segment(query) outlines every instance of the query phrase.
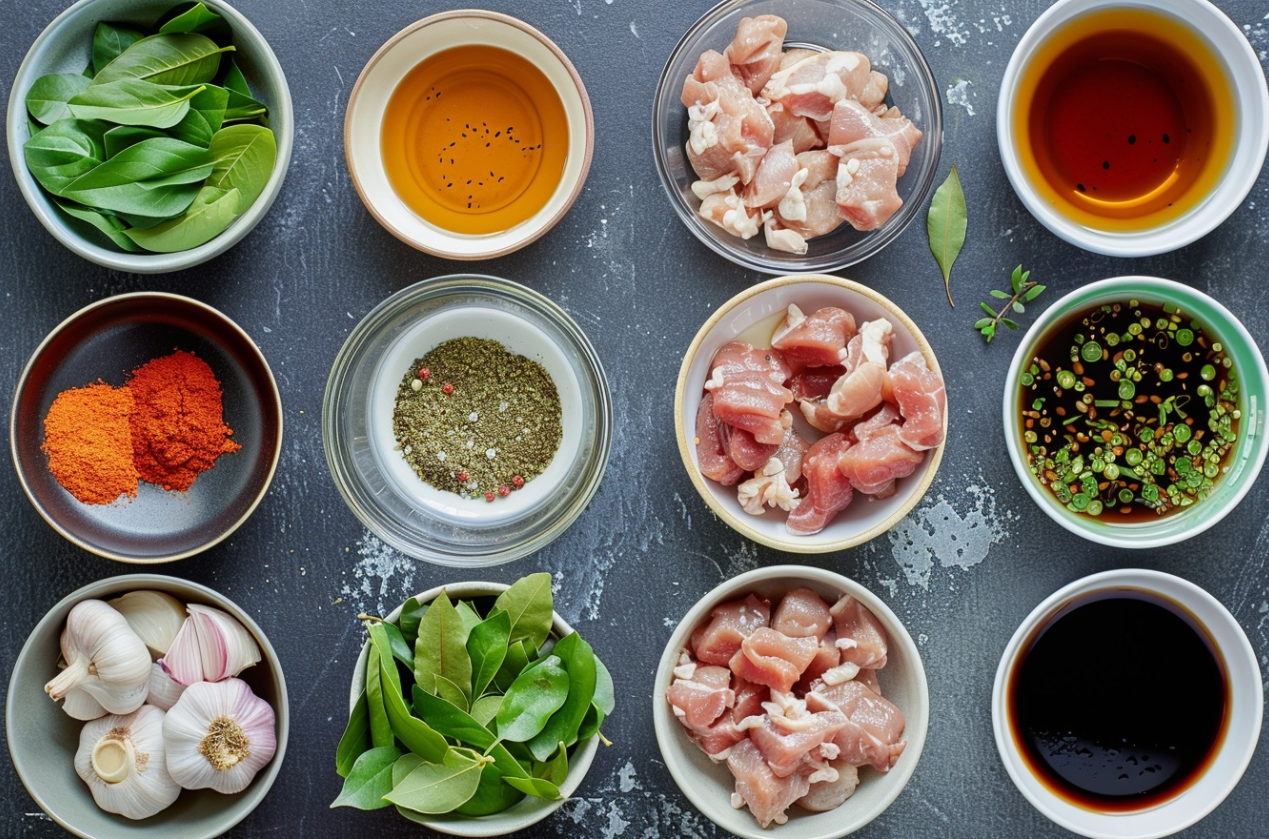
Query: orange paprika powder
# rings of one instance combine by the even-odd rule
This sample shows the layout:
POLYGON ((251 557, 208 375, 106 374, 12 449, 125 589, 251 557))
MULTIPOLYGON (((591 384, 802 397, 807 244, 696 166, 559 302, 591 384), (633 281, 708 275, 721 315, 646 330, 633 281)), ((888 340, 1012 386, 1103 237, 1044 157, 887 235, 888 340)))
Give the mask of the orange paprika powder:
POLYGON ((138 473, 134 463, 133 446, 130 422, 134 401, 130 391, 100 382, 81 388, 70 389, 59 394, 50 407, 44 421, 45 437, 42 447, 49 459, 49 469, 57 481, 79 501, 90 504, 108 504, 123 495, 135 498, 138 487, 138 473))

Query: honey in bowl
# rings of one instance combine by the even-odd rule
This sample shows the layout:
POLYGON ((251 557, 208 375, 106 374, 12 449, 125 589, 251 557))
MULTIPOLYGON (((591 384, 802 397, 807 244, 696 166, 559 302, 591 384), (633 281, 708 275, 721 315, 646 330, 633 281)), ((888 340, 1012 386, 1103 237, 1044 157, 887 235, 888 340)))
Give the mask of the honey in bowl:
POLYGON ((452 48, 429 56, 402 79, 388 102, 381 129, 381 147, 386 175, 398 197, 423 220, 452 233, 478 235, 504 232, 528 220, 545 207, 560 183, 568 153, 568 128, 563 102, 550 80, 534 64, 509 50, 473 43, 452 48))
POLYGON ((1229 724, 1229 680, 1223 660, 1207 629, 1181 605, 1154 592, 1132 588, 1102 590, 1079 597, 1061 607, 1030 634, 1009 677, 1007 701, 1015 742, 1029 770, 1051 792, 1072 804, 1092 811, 1116 813, 1133 812, 1163 804, 1189 789, 1211 765, 1229 724))
POLYGON ((1144 9, 1121 8, 1093 12, 1070 21, 1045 41, 1021 75, 1013 119, 1021 166, 1041 197, 1063 216, 1093 229, 1124 233, 1154 228, 1178 218, 1198 205, 1214 188, 1231 158, 1237 116, 1224 64, 1202 37, 1178 19, 1144 9))

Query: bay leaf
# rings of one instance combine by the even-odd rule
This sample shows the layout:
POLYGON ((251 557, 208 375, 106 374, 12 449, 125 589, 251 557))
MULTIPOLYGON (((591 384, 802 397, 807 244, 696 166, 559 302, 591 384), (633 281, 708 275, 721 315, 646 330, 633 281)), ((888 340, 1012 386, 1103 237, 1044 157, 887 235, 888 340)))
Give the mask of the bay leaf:
POLYGON ((199 193, 203 182, 212 171, 206 150, 171 138, 155 138, 136 143, 82 175, 63 188, 61 194, 65 197, 94 208, 155 218, 172 218, 185 211, 199 193))
POLYGON ((216 35, 229 34, 228 26, 221 15, 210 9, 203 2, 198 2, 189 8, 169 18, 159 28, 159 33, 164 34, 191 33, 210 33, 216 35))
POLYGON ((361 754, 356 760, 331 808, 346 806, 364 810, 376 810, 390 805, 383 797, 393 789, 392 770, 401 753, 394 745, 371 749, 361 754))
POLYGON ((952 165, 949 175, 934 193, 927 217, 927 231, 930 248, 942 272, 949 304, 954 307, 950 290, 950 274, 952 267, 964 244, 967 226, 967 209, 963 191, 956 167, 952 165))
POLYGON ((190 99, 203 90, 203 86, 169 86, 136 79, 123 79, 107 84, 93 84, 67 101, 70 112, 78 119, 100 119, 117 124, 167 129, 176 125, 185 117, 191 107, 190 99))
POLYGON ((371 748, 367 693, 364 687, 351 712, 347 724, 336 749, 336 771, 342 777, 347 777, 359 755, 371 748))
POLYGON ((529 740, 527 746, 538 762, 546 762, 561 742, 567 747, 577 742, 579 729, 594 698, 597 678, 596 658, 591 647, 577 632, 573 632, 555 644, 554 654, 560 657, 568 678, 567 696, 561 707, 550 716, 542 730, 529 740))
POLYGON ((125 235, 140 247, 150 252, 171 253, 188 250, 202 245, 219 235, 241 214, 241 197, 236 189, 225 190, 204 186, 184 213, 176 218, 145 229, 137 228, 124 231, 125 235))
POLYGON ((401 682, 386 633, 380 624, 370 623, 368 627, 372 642, 379 653, 379 662, 385 709, 394 734, 407 748, 430 762, 439 763, 450 748, 448 742, 425 722, 411 714, 401 691, 401 682))
POLYGON ((420 623, 418 637, 415 644, 415 677, 419 687, 434 695, 438 690, 436 677, 443 677, 458 687, 467 698, 471 695, 471 660, 466 649, 466 635, 461 618, 446 593, 442 591, 432 603, 420 623))
POLYGON ((124 79, 140 79, 162 85, 196 85, 211 82, 217 74, 222 54, 234 50, 233 46, 220 47, 211 39, 198 33, 153 34, 130 45, 117 57, 99 70, 93 81, 94 86, 124 79))
POLYGON ((498 710, 502 702, 503 696, 498 694, 489 694, 482 697, 474 702, 470 710, 470 714, 480 725, 488 727, 489 723, 495 719, 498 710))
POLYGON ((367 715, 371 747, 381 747, 394 745, 395 738, 387 712, 383 689, 383 682, 378 649, 372 646, 368 653, 366 677, 367 715))
POLYGON ((473 627, 467 638, 466 646, 472 665, 472 688, 471 695, 475 698, 481 697, 501 667, 507 654, 511 623, 509 614, 502 610, 495 610, 490 616, 473 627))
POLYGON ((518 742, 530 740, 543 729, 549 719, 566 701, 569 687, 569 678, 558 655, 551 655, 525 669, 508 689, 496 718, 498 734, 503 739, 518 742))
POLYGON ((277 155, 276 141, 272 132, 265 127, 253 125, 231 125, 218 130, 210 142, 209 151, 214 167, 207 181, 208 185, 223 189, 237 188, 242 196, 244 210, 252 205, 263 191, 272 174, 277 155))
POLYGON ((540 648, 550 634, 553 618, 552 575, 546 572, 539 572, 522 577, 499 595, 493 607, 507 611, 511 621, 510 641, 514 642, 523 639, 529 640, 536 648, 540 648))
POLYGON ((466 802, 455 809, 455 813, 472 817, 484 816, 504 811, 525 798, 524 793, 503 782, 504 775, 496 764, 490 763, 483 767, 476 793, 466 802))
POLYGON ((420 763, 384 796, 390 802, 413 811, 426 814, 438 814, 452 811, 473 797, 477 790, 484 761, 457 749, 450 749, 440 763, 420 763))

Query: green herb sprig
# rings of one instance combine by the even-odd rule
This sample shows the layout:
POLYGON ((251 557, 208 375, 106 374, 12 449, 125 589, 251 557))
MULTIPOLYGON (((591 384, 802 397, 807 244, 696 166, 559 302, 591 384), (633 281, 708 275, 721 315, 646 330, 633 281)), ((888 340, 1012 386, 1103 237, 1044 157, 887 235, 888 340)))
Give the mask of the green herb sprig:
POLYGON ((993 298, 1006 301, 998 312, 986 302, 979 304, 987 316, 979 319, 974 324, 974 328, 983 335, 988 343, 995 337, 998 323, 1016 331, 1019 327, 1017 322, 1005 316, 1008 313, 1025 314, 1025 304, 1033 301, 1045 290, 1047 286, 1028 280, 1030 271, 1024 272, 1019 264, 1013 271, 1011 277, 1012 296, 1008 291, 992 290, 990 293, 993 298))
POLYGON ((612 678, 589 644, 575 632, 551 643, 553 604, 550 573, 536 573, 521 579, 500 595, 483 618, 474 602, 452 602, 445 591, 428 604, 411 597, 394 623, 363 615, 370 637, 365 686, 354 707, 336 753, 336 771, 346 780, 333 805, 376 810, 393 804, 404 817, 417 821, 440 812, 476 816, 501 812, 528 796, 556 800, 568 771, 569 748, 596 735, 606 742, 599 728, 615 706, 612 678))
POLYGON ((277 155, 276 139, 267 125, 267 108, 252 97, 247 82, 231 56, 230 31, 223 17, 200 2, 178 13, 170 12, 152 34, 105 22, 98 23, 91 43, 91 62, 83 74, 50 74, 37 79, 25 96, 31 136, 23 147, 28 170, 62 212, 89 227, 120 251, 170 253, 194 248, 218 236, 258 198, 272 175, 277 155))

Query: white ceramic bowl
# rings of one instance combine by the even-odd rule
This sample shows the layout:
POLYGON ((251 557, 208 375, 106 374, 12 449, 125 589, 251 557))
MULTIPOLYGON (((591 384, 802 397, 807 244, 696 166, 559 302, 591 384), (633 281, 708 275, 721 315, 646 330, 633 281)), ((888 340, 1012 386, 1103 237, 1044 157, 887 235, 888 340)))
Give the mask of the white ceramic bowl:
POLYGON ((593 115, 583 81, 565 54, 544 34, 516 18, 489 11, 468 9, 439 13, 413 23, 394 35, 372 56, 353 87, 346 114, 344 132, 346 158, 354 186, 371 215, 393 235, 421 251, 457 260, 485 259, 510 253, 538 239, 561 219, 579 195, 589 169, 594 141, 593 115), (398 197, 387 177, 381 154, 381 127, 387 105, 400 81, 423 60, 446 49, 473 44, 486 45, 509 50, 529 60, 551 80, 564 106, 568 127, 568 155, 559 185, 544 207, 529 219, 505 231, 483 235, 453 233, 423 220, 398 197))
POLYGON ((1064 828, 1092 839, 1153 839, 1181 831, 1214 810, 1237 784, 1256 750, 1264 707, 1262 680, 1256 654, 1237 620, 1218 600, 1201 588, 1181 578, 1153 570, 1121 569, 1091 575, 1061 588, 1036 607, 1020 625, 1006 647, 997 671, 992 694, 992 718, 997 748, 1010 778, 1031 804, 1044 815, 1064 828), (1176 797, 1152 809, 1127 813, 1102 813, 1076 806, 1054 794, 1033 775, 1021 757, 1008 712, 1008 685, 1020 651, 1035 629, 1046 622, 1067 603, 1086 594, 1132 588, 1152 592, 1181 605, 1204 626, 1218 649, 1228 680, 1230 701, 1227 718, 1214 758, 1195 784, 1176 797))
MULTIPOLYGON (((490 837, 507 835, 524 829, 542 820, 554 812, 577 790, 588 771, 598 748, 599 737, 595 735, 585 742, 579 742, 570 754, 568 772, 564 783, 559 787, 562 798, 556 802, 529 796, 503 812, 479 817, 468 817, 454 814, 416 815, 412 819, 440 833, 466 837, 490 837)), ((505 584, 486 582, 462 582, 435 587, 413 597, 420 603, 430 603, 444 590, 452 600, 494 597, 510 587, 505 584)), ((368 640, 362 647, 356 662, 349 695, 350 714, 365 686, 365 673, 369 650, 368 640)), ((554 611, 552 633, 557 639, 575 631, 554 611)), ((384 618, 389 622, 398 619, 403 607, 399 606, 384 618)))
MULTIPOLYGON (((807 536, 793 535, 786 529, 784 511, 768 509, 761 517, 744 512, 738 501, 736 487, 723 486, 703 476, 698 468, 695 441, 696 417, 712 357, 723 344, 740 339, 756 345, 767 342, 789 304, 795 303, 808 314, 823 306, 838 306, 853 314, 857 323, 886 316, 895 328, 889 357, 893 361, 919 349, 931 371, 941 372, 932 349, 914 322, 896 304, 869 288, 847 279, 825 275, 812 274, 770 279, 745 290, 721 306, 703 325, 687 350, 679 373, 675 396, 675 424, 680 456, 694 486, 711 510, 736 531, 760 544, 794 553, 823 553, 841 550, 867 542, 891 528, 913 508, 933 483, 946 443, 930 451, 913 475, 899 480, 895 495, 881 500, 860 494, 819 533, 807 536)), ((812 441, 823 434, 810 430, 812 441)), ((948 412, 944 412, 944 431, 946 435, 948 412)))
POLYGON ((15 661, 6 699, 6 737, 14 768, 33 800, 57 823, 73 835, 87 839, 139 839, 143 837, 180 837, 184 839, 210 839, 222 834, 247 817, 264 799, 280 772, 288 741, 289 717, 286 683, 278 656, 262 630, 242 608, 221 594, 205 586, 163 575, 135 574, 108 578, 83 586, 58 602, 32 629, 15 661), (74 772, 73 761, 83 723, 71 718, 43 692, 43 686, 55 673, 60 650, 59 641, 69 611, 75 604, 88 599, 109 599, 136 590, 162 590, 184 603, 199 603, 223 609, 243 624, 261 648, 264 660, 239 675, 259 697, 269 702, 276 715, 276 750, 274 756, 243 792, 229 797, 210 790, 183 790, 172 806, 145 820, 135 821, 99 810, 87 785, 74 772))
POLYGON ((273 173, 258 199, 222 233, 201 246, 175 253, 127 253, 98 244, 98 239, 86 236, 81 226, 59 211, 26 168, 23 145, 29 137, 25 95, 37 78, 50 73, 81 73, 89 61, 94 30, 99 21, 132 23, 147 27, 176 4, 171 0, 79 0, 56 17, 35 40, 18 70, 10 94, 7 115, 7 135, 10 162, 21 193, 41 224, 69 249, 85 259, 108 268, 135 273, 158 273, 182 270, 219 256, 245 237, 266 214, 279 193, 288 168, 293 145, 294 125, 291 97, 282 67, 266 40, 246 18, 224 0, 203 0, 208 6, 223 16, 232 31, 235 59, 257 99, 268 106, 269 126, 275 135, 277 155, 273 173))
POLYGON ((836 839, 858 830, 876 818, 899 796, 917 767, 927 735, 929 720, 929 695, 924 668, 916 645, 896 615, 878 596, 854 581, 830 571, 800 566, 785 565, 753 570, 722 583, 699 600, 678 623, 665 648, 658 667, 652 698, 655 733, 662 758, 681 791, 706 817, 731 834, 748 839, 836 839), (680 654, 691 634, 718 604, 751 593, 774 600, 797 587, 809 587, 831 603, 848 593, 856 598, 878 618, 889 635, 888 664, 877 673, 884 696, 904 712, 907 746, 893 769, 884 774, 865 768, 856 792, 838 809, 814 814, 792 806, 787 824, 762 829, 747 809, 735 810, 729 802, 736 783, 726 764, 715 764, 687 735, 664 699, 680 654))
POLYGON ((1000 154, 1007 175, 1017 195, 1037 220, 1059 237, 1086 250, 1111 256, 1132 257, 1153 255, 1176 250, 1208 234, 1238 208, 1254 186, 1269 148, 1269 93, 1260 60, 1239 27, 1208 0, 1060 0, 1048 8, 1022 36, 1003 74, 997 108, 997 131, 1000 154), (1139 8, 1158 12, 1191 28, 1225 64, 1220 70, 1228 80, 1235 101, 1233 111, 1235 122, 1231 159, 1211 193, 1188 212, 1158 227, 1132 232, 1116 232, 1087 227, 1063 215, 1043 197, 1027 175, 1020 158, 1015 119, 1020 80, 1026 67, 1050 36, 1063 25, 1084 14, 1114 8, 1139 8))
POLYGON ((1126 276, 1090 283, 1055 301, 1035 322, 1019 344, 1006 377, 1002 412, 1007 453, 1023 486, 1042 511, 1065 529, 1094 542, 1114 547, 1145 549, 1177 543, 1203 532, 1227 516, 1249 492, 1269 454, 1269 438, 1266 434, 1266 400, 1269 396, 1269 370, 1253 336, 1223 305, 1197 289, 1174 281, 1152 277, 1126 276), (1158 304, 1175 304, 1187 315, 1196 319, 1222 341, 1238 375, 1240 387, 1238 439, 1226 460, 1226 470, 1218 480, 1213 494, 1191 506, 1152 521, 1116 522, 1109 512, 1096 518, 1068 510, 1031 472, 1022 433, 1018 405, 1021 374, 1048 333, 1072 315, 1098 305, 1131 299, 1158 304))

